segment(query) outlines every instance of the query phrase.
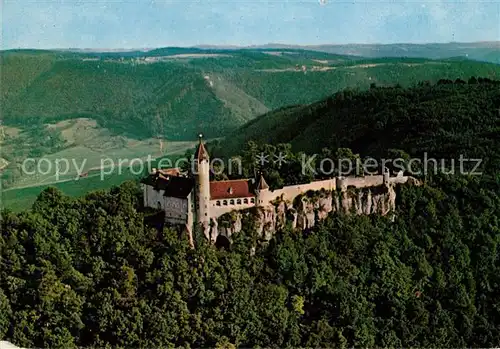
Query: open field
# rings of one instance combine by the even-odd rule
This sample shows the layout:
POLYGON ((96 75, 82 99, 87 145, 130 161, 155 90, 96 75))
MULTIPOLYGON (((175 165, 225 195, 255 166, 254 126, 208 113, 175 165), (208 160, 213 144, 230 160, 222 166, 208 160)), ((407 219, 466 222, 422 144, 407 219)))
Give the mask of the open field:
MULTIPOLYGON (((46 129, 55 134, 59 135, 65 147, 61 150, 30 159, 29 152, 24 152, 22 156, 16 158, 16 162, 10 164, 5 160, 0 161, 0 165, 4 165, 6 173, 17 173, 15 177, 4 189, 4 193, 18 192, 20 196, 21 194, 38 192, 43 188, 39 187, 64 183, 65 189, 72 186, 79 187, 81 183, 94 177, 100 178, 102 172, 107 180, 116 176, 120 177, 126 173, 132 174, 129 168, 132 164, 132 173, 138 173, 147 166, 148 162, 159 157, 181 155, 194 147, 195 142, 169 141, 151 138, 141 140, 113 135, 109 130, 99 127, 94 119, 78 118, 45 125, 46 129), (25 167, 19 172, 15 172, 24 163, 25 167)), ((17 137, 22 137, 26 131, 20 129, 16 134, 12 134, 6 142, 2 152, 7 156, 13 155, 15 150, 19 151, 17 137)), ((29 149, 31 145, 22 144, 29 149)), ((99 186, 107 187, 106 183, 99 186)), ((80 193, 84 193, 76 189, 80 193)))
POLYGON ((65 193, 65 194, 77 197, 92 191, 109 189, 113 186, 121 184, 123 181, 130 180, 139 179, 139 176, 131 174, 127 169, 125 172, 120 175, 111 175, 106 177, 105 180, 101 180, 100 176, 97 176, 62 182, 24 188, 20 189, 6 190, 2 191, 0 198, 0 208, 6 208, 16 212, 30 208, 40 193, 45 189, 49 187, 56 187, 65 193))
MULTIPOLYGON (((155 159, 166 157, 174 160, 185 153, 189 149, 193 149, 197 141, 170 141, 156 138, 138 139, 114 135, 110 130, 100 127, 95 120, 87 118, 76 118, 43 125, 43 129, 49 131, 51 135, 59 135, 64 146, 62 150, 40 156, 27 163, 32 167, 27 166, 28 174, 22 173, 18 176, 8 186, 3 188, 1 194, 2 207, 14 210, 22 210, 30 207, 40 192, 50 186, 57 187, 69 195, 81 196, 90 191, 109 188, 129 179, 139 179, 148 167, 154 167, 155 159), (149 165, 148 161, 152 161, 153 165, 149 165)), ((9 163, 2 158, 0 164, 5 168, 3 176, 20 167, 24 160, 28 159, 29 151, 34 144, 26 142, 32 137, 29 129, 4 127, 4 132, 7 136, 2 139, 2 153, 11 158, 17 153, 22 155, 16 158, 18 163, 9 163)))

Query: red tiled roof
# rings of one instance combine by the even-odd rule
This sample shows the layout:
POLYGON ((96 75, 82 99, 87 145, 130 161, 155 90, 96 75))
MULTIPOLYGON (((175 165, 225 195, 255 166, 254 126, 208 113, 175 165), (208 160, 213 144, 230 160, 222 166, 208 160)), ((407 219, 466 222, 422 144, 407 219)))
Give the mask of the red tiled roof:
POLYGON ((252 190, 252 185, 251 180, 247 179, 238 180, 216 181, 210 182, 210 194, 212 200, 234 198, 251 197, 255 196, 252 190))

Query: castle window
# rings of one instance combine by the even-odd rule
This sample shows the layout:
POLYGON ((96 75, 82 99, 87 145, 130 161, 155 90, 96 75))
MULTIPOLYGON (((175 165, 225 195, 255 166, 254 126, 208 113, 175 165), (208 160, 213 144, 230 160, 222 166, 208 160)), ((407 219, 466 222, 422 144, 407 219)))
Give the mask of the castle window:
POLYGON ((230 201, 230 205, 234 205, 234 201, 232 198, 230 201))
POLYGON ((229 195, 230 194, 233 194, 233 190, 231 186, 228 190, 229 195))
POLYGON ((238 199, 237 202, 238 205, 242 204, 241 203, 241 199, 238 199))
POLYGON ((221 206, 221 202, 219 201, 217 201, 216 204, 217 206, 221 206))
POLYGON ((224 200, 223 203, 224 206, 227 206, 228 202, 227 204, 227 200, 224 200))
POLYGON ((251 203, 255 203, 255 199, 253 198, 251 198, 251 203))
POLYGON ((248 199, 244 199, 244 204, 248 204, 248 199))

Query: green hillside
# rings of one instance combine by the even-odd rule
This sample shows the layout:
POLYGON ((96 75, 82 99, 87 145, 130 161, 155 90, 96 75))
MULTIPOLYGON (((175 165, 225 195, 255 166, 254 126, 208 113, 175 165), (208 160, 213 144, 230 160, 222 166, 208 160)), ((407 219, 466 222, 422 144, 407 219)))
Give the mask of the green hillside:
POLYGON ((342 147, 351 148, 354 152, 367 156, 385 156, 388 149, 402 149, 411 155, 422 156, 427 153, 438 158, 457 158, 461 155, 470 158, 482 158, 490 164, 490 168, 500 165, 500 159, 492 156, 484 151, 500 144, 500 82, 481 78, 477 80, 473 78, 467 83, 463 81, 455 82, 443 80, 434 85, 422 83, 410 88, 394 87, 373 87, 366 91, 345 90, 319 102, 308 105, 285 108, 264 115, 250 122, 223 143, 219 151, 227 155, 238 154, 248 141, 254 141, 258 144, 267 144, 291 143, 293 149, 318 154, 325 147, 336 149, 342 147))
POLYGON ((368 88, 371 83, 408 85, 421 80, 435 81, 440 78, 454 78, 462 76, 479 75, 494 78, 500 76, 500 66, 470 61, 433 61, 422 59, 384 59, 364 60, 319 52, 294 50, 211 50, 170 48, 151 51, 140 56, 140 52, 106 54, 30 51, 2 52, 2 116, 5 124, 21 127, 38 122, 54 122, 77 117, 85 117, 97 120, 101 126, 122 134, 143 138, 160 135, 171 140, 192 140, 201 130, 209 137, 224 136, 230 131, 265 112, 292 104, 313 102, 344 88, 351 87, 368 88))
POLYGON ((79 116, 91 117, 98 120, 103 127, 111 127, 117 131, 133 133, 137 136, 149 136, 155 133, 166 133, 173 139, 182 134, 184 129, 195 123, 206 129, 208 134, 224 131, 224 127, 233 127, 238 124, 232 122, 230 112, 208 87, 199 73, 175 63, 167 63, 134 66, 110 62, 63 60, 55 63, 50 70, 41 74, 21 93, 7 102, 5 109, 5 122, 23 125, 33 119, 41 118, 46 121, 58 121, 79 116), (154 123, 159 117, 164 125, 154 123), (215 121, 222 130, 213 127, 215 121), (188 119, 181 115, 190 115, 188 119))

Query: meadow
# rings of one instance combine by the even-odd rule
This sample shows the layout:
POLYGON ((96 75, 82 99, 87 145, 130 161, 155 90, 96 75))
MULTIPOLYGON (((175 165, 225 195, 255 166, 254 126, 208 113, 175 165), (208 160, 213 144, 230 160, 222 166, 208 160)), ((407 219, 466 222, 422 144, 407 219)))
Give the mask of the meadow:
POLYGON ((54 138, 59 137, 59 141, 52 149, 32 142, 28 143, 28 139, 41 139, 45 137, 34 137, 30 130, 14 129, 7 129, 9 136, 2 141, 2 155, 9 159, 3 171, 3 207, 18 209, 30 207, 39 193, 48 186, 56 186, 70 195, 80 196, 91 190, 106 189, 127 179, 138 178, 145 173, 148 167, 147 163, 166 157, 172 158, 183 154, 188 150, 193 148, 196 142, 190 141, 170 141, 154 138, 140 140, 114 135, 107 129, 98 127, 94 119, 79 118, 41 126, 54 138))

